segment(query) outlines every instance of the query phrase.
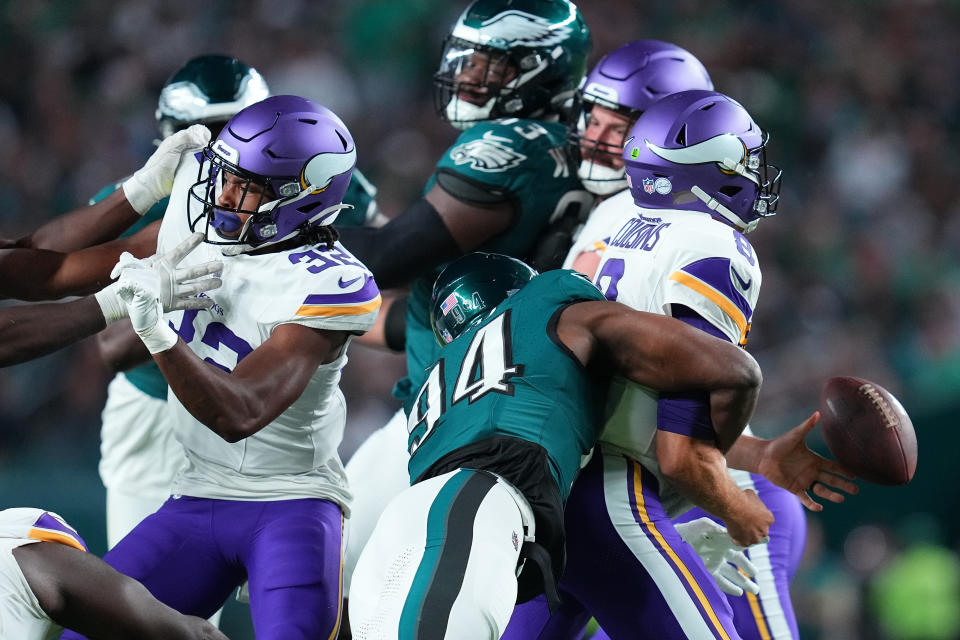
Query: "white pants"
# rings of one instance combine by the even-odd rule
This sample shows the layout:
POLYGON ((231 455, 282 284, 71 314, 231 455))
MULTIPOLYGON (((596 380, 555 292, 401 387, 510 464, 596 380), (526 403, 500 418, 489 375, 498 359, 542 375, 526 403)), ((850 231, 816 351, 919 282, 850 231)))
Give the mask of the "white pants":
POLYGON ((388 503, 410 485, 407 465, 409 458, 407 451, 407 422, 405 412, 400 408, 385 426, 372 433, 351 456, 345 468, 350 489, 354 496, 347 525, 346 547, 344 555, 343 582, 343 593, 349 594, 353 572, 360 555, 388 503))
POLYGON ((62 629, 51 620, 42 609, 36 597, 29 586, 13 554, 13 549, 40 541, 32 539, 2 538, 0 542, 0 640, 46 640, 58 637, 62 629))
POLYGON ((496 640, 501 636, 512 614, 517 594, 516 568, 524 535, 521 510, 530 508, 514 489, 483 472, 461 469, 422 482, 408 488, 389 503, 357 563, 349 596, 349 615, 355 640, 395 640, 403 629, 404 637, 458 640, 496 640))
POLYGON ((129 382, 123 374, 117 374, 109 385, 107 400, 102 413, 100 476, 107 490, 107 528, 108 548, 112 548, 145 517, 157 510, 169 496, 173 478, 185 462, 185 455, 169 424, 166 401, 147 395, 129 382))

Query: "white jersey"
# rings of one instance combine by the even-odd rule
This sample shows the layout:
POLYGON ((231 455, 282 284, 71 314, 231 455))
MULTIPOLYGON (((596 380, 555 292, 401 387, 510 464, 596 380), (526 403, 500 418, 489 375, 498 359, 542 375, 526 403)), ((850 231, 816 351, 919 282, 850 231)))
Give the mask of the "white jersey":
MULTIPOLYGON (((219 246, 203 243, 183 260, 182 267, 219 259, 223 261, 222 287, 206 294, 215 302, 210 310, 171 312, 166 316, 180 336, 201 359, 230 372, 241 359, 265 342, 277 326, 291 322, 314 328, 363 333, 374 324, 380 304, 380 294, 370 271, 338 243, 330 250, 318 245, 259 255, 223 256, 219 246)), ((317 369, 303 393, 279 417, 252 436, 230 444, 194 418, 171 391, 168 400, 174 433, 185 449, 188 464, 175 481, 173 494, 217 499, 270 500, 312 497, 332 499, 347 509, 350 497, 338 451, 345 423, 345 403, 339 388, 340 371, 347 362, 345 346, 340 358, 317 369)), ((160 229, 158 251, 168 251, 190 233, 186 212, 188 190, 198 174, 195 156, 186 157, 177 171, 171 199, 160 229)))
POLYGON ((40 542, 55 542, 86 551, 85 544, 78 534, 58 514, 34 508, 11 508, 0 511, 0 638, 14 640, 47 640, 58 637, 63 628, 54 623, 43 610, 22 572, 12 552, 19 547, 40 542))
MULTIPOLYGON (((640 311, 671 315, 673 305, 683 305, 699 314, 735 344, 746 344, 761 283, 761 273, 757 258, 748 240, 733 228, 700 212, 644 209, 635 205, 627 190, 599 204, 568 255, 569 263, 583 251, 602 250, 602 258, 593 281, 607 296, 640 311)), ((658 393, 618 377, 611 386, 608 408, 610 416, 599 440, 636 459, 657 476, 661 484, 661 499, 668 514, 675 515, 690 505, 660 475, 655 446, 658 393)))
POLYGON ((623 190, 599 203, 590 213, 586 222, 577 234, 562 266, 565 269, 573 269, 573 265, 577 257, 586 252, 602 253, 611 234, 620 228, 624 222, 633 216, 637 210, 629 190, 623 190))

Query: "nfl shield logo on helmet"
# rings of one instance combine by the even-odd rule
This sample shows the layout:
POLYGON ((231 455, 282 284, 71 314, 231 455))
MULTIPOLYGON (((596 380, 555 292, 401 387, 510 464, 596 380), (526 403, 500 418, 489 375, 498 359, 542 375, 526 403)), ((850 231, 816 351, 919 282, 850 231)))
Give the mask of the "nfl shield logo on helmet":
POLYGON ((654 180, 649 178, 644 178, 642 181, 643 188, 646 193, 651 194, 654 192, 654 180))

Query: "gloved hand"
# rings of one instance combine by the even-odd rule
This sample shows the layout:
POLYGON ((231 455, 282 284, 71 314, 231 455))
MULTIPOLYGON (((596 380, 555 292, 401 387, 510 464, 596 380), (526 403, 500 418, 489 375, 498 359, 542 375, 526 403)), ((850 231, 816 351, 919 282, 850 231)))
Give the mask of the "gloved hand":
POLYGON ((701 558, 707 569, 714 577, 720 589, 726 593, 736 596, 742 595, 745 590, 755 595, 759 592, 759 586, 749 578, 756 577, 757 569, 742 551, 744 547, 736 545, 728 535, 726 529, 706 516, 686 523, 675 525, 675 529, 687 543, 691 545, 701 558))
POLYGON ((184 152, 200 150, 209 142, 211 135, 209 130, 205 125, 195 124, 164 139, 142 168, 135 172, 122 186, 125 196, 133 208, 142 215, 156 202, 169 195, 172 189, 175 171, 184 152))
MULTIPOLYGON (((162 307, 161 313, 176 310, 209 308, 214 303, 209 297, 191 297, 198 293, 221 287, 222 281, 217 277, 204 278, 223 269, 222 261, 213 261, 178 270, 175 266, 203 240, 203 233, 197 232, 188 237, 166 254, 153 256, 140 260, 124 251, 111 273, 111 277, 120 276, 125 269, 151 270, 156 276, 156 296, 162 307)), ((119 280, 99 292, 95 296, 100 305, 108 324, 128 316, 128 307, 120 294, 119 280)), ((144 281, 143 286, 154 286, 144 281)))
POLYGON ((118 294, 126 305, 133 327, 152 355, 172 348, 177 342, 178 336, 164 319, 160 297, 161 279, 159 274, 135 259, 131 259, 124 263, 123 258, 129 255, 124 253, 118 266, 122 268, 118 283, 118 294))

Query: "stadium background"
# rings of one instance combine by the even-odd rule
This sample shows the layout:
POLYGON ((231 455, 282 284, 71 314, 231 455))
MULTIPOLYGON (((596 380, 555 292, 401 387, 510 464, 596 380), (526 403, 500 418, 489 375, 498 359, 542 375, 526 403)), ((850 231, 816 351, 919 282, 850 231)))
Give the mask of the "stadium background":
MULTIPOLYGON (((960 638, 960 562, 958 558, 960 493, 953 475, 960 443, 955 417, 960 409, 960 135, 960 2, 928 0, 738 2, 585 0, 580 5, 593 34, 593 61, 631 38, 672 40, 696 54, 712 73, 717 89, 738 98, 772 135, 770 159, 786 169, 780 213, 750 237, 764 266, 763 293, 749 347, 764 368, 765 384, 753 427, 767 437, 791 428, 817 407, 820 384, 831 375, 846 374, 872 378, 897 394, 914 418, 922 453, 915 480, 902 489, 864 486, 861 495, 810 518, 808 551, 793 594, 805 639, 960 638)), ((442 37, 464 4, 435 0, 330 2, 286 0, 193 3, 185 0, 78 3, 52 0, 0 5, 0 234, 12 238, 81 203, 105 184, 138 168, 152 150, 156 97, 167 76, 191 55, 230 53, 261 70, 275 93, 295 93, 319 100, 343 116, 358 142, 359 165, 378 187, 381 207, 392 216, 417 196, 436 159, 457 135, 433 111, 430 77, 438 62, 442 37)), ((57 511, 78 527, 96 553, 104 552, 103 491, 96 473, 99 419, 108 376, 89 340, 59 354, 0 371, 0 506, 40 506, 57 511)), ((351 412, 343 457, 394 411, 389 391, 403 364, 398 356, 355 348, 343 381, 351 412)), ((223 627, 233 640, 252 638, 242 605, 229 606, 223 627)))

